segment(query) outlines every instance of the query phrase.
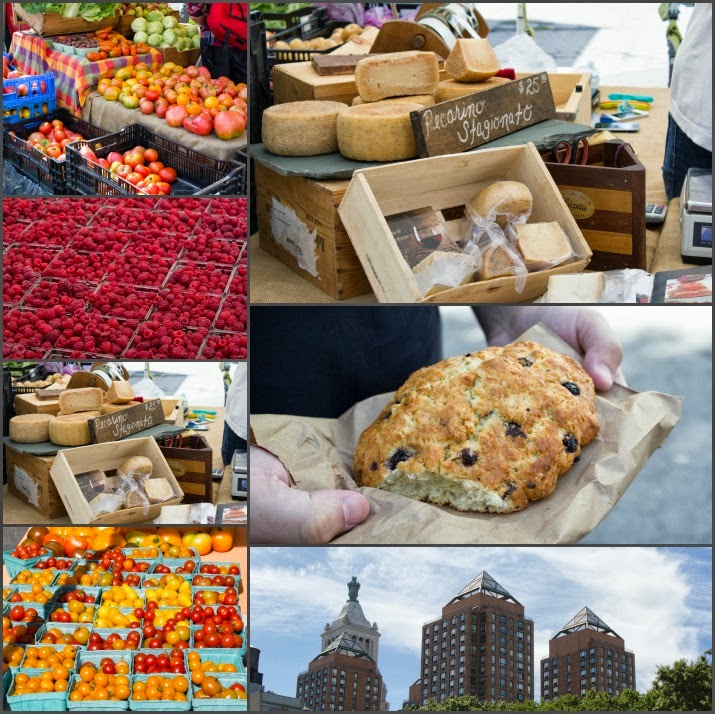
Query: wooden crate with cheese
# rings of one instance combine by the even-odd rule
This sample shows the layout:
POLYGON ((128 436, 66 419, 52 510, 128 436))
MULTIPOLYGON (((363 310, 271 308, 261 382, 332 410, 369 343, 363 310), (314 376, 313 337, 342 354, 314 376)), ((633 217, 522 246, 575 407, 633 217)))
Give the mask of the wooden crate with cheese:
POLYGON ((125 523, 151 522, 159 515, 162 506, 180 504, 184 494, 154 438, 134 438, 120 441, 60 450, 50 469, 50 473, 72 522, 93 525, 107 525, 125 523), (121 488, 122 478, 133 486, 124 489, 127 493, 126 504, 135 504, 115 509, 116 499, 112 500, 112 492, 121 488), (139 484, 145 498, 134 494, 135 484, 139 484), (97 495, 88 501, 87 493, 97 495))
MULTIPOLYGON (((339 208, 339 214, 379 302, 498 303, 531 301, 545 293, 550 275, 582 272, 593 254, 533 144, 519 146, 483 150, 478 152, 434 157, 356 171, 339 208), (483 279, 427 294, 419 287, 413 270, 400 248, 386 217, 429 208, 443 219, 445 233, 458 239, 466 204, 490 185, 504 181, 523 184, 534 197, 528 223, 549 225, 538 232, 545 235, 547 248, 559 241, 545 234, 555 232, 570 244, 572 255, 558 265, 526 274, 521 282, 514 275, 483 279)), ((555 244, 556 254, 561 249, 555 244)))

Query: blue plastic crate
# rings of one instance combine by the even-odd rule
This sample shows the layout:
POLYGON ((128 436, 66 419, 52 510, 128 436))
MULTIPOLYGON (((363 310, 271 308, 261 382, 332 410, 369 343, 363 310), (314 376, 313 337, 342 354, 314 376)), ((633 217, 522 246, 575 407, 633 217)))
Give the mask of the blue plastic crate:
POLYGON ((3 81, 3 124, 14 124, 24 119, 36 117, 52 112, 57 108, 55 90, 55 79, 52 73, 40 75, 20 77, 15 79, 7 79, 3 81), (21 96, 17 93, 20 85, 27 86, 28 91, 27 95, 21 96), (23 117, 23 110, 28 109, 30 113, 23 117), (10 92, 4 93, 9 88, 10 92))

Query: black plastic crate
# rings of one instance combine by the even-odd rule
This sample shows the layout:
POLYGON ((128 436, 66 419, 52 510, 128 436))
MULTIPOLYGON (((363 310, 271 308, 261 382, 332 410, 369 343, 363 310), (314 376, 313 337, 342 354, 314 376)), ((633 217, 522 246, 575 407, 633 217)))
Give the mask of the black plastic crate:
POLYGON ((275 12, 262 12, 264 20, 267 21, 267 29, 272 31, 285 29, 297 24, 301 21, 301 18, 313 12, 313 8, 309 6, 285 13, 275 12), (282 23, 283 27, 278 27, 276 23, 282 23))
POLYGON ((42 123, 56 119, 60 120, 72 131, 80 134, 87 139, 96 139, 108 133, 104 130, 73 115, 65 108, 53 110, 50 114, 23 120, 3 130, 4 157, 25 176, 34 182, 50 190, 56 195, 67 195, 66 160, 59 160, 48 157, 28 144, 26 140, 29 135, 37 130, 42 123))
POLYGON ((139 145, 157 150, 160 155, 160 160, 165 159, 167 164, 176 169, 178 178, 172 185, 172 195, 239 195, 241 186, 245 184, 245 167, 233 160, 220 160, 206 156, 152 132, 144 126, 136 124, 125 128, 121 131, 103 136, 101 142, 101 148, 96 148, 96 141, 76 142, 67 146, 68 189, 72 194, 89 195, 145 195, 133 185, 81 155, 80 151, 83 146, 90 145, 99 159, 114 151, 122 153, 139 145))
POLYGON ((335 48, 321 50, 313 49, 282 49, 274 50, 275 42, 282 41, 288 43, 294 39, 310 40, 319 37, 330 37, 334 29, 341 27, 345 23, 334 21, 328 21, 327 8, 319 8, 310 15, 296 24, 274 34, 271 38, 266 40, 266 51, 267 65, 271 67, 278 64, 307 61, 315 54, 322 55, 331 53, 335 48))
POLYGON ((247 152, 245 150, 240 150, 235 153, 234 160, 243 167, 242 178, 237 194, 241 196, 247 196, 248 184, 248 157, 247 152))

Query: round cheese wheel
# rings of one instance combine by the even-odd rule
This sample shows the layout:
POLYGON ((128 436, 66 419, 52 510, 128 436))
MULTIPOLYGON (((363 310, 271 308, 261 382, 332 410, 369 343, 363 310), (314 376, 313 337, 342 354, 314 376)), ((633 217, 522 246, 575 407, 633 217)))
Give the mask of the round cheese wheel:
POLYGON ((310 156, 338 152, 336 127, 339 114, 347 109, 347 105, 339 102, 325 101, 300 101, 281 104, 270 107, 264 111, 262 121, 262 139, 266 150, 274 154, 286 156, 310 156))
POLYGON ((501 77, 492 77, 482 82, 469 83, 461 82, 451 79, 440 82, 435 93, 435 101, 438 103, 458 98, 486 90, 512 81, 501 77))
POLYGON ((363 161, 396 161, 414 158, 418 155, 417 147, 409 112, 422 110, 422 105, 406 101, 393 103, 368 103, 350 107, 338 116, 338 141, 340 152, 347 158, 363 161))
POLYGON ((103 404, 100 408, 100 413, 103 415, 114 413, 133 406, 135 405, 131 403, 123 404, 110 404, 106 403, 108 404, 103 404))
POLYGON ((37 413, 39 414, 26 414, 13 417, 9 420, 9 436, 11 440, 17 443, 39 443, 49 441, 49 424, 55 417, 49 414, 37 413))
POLYGON ((100 416, 100 411, 89 411, 66 415, 58 416, 49 423, 49 440, 54 444, 60 446, 79 446, 91 444, 91 435, 88 423, 89 419, 100 416))
POLYGON ((529 216, 532 208, 532 195, 527 186, 520 182, 514 181, 496 181, 485 188, 477 194, 468 203, 480 217, 486 217, 492 209, 496 214, 496 223, 505 228, 508 219, 518 218, 524 215, 529 216))
MULTIPOLYGON (((417 95, 406 97, 394 97, 377 101, 372 104, 393 103, 403 103, 407 102, 420 104, 424 107, 429 107, 435 105, 435 97, 431 94, 426 94, 422 95, 417 95)), ((359 96, 356 96, 352 102, 352 106, 356 106, 368 103, 359 96)))
POLYGON ((123 476, 139 478, 151 476, 153 469, 153 465, 151 461, 148 457, 140 456, 132 456, 124 461, 117 469, 118 474, 123 476))

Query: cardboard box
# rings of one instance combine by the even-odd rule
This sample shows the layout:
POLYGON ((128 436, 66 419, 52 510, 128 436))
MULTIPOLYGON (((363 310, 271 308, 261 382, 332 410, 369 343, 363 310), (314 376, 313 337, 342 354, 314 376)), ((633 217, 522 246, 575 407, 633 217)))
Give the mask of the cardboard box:
MULTIPOLYGON (((117 20, 116 31, 129 39, 133 38, 134 33, 131 27, 132 22, 137 19, 136 15, 121 14, 117 20)), ((168 16, 172 16, 179 20, 181 14, 177 11, 172 11, 166 15, 168 16)))
POLYGON ((6 444, 5 449, 5 461, 9 492, 36 510, 45 518, 50 519, 59 518, 67 513, 57 488, 50 474, 50 469, 56 457, 43 457, 19 451, 6 444))
POLYGON ((348 180, 317 180, 292 176, 283 176, 255 161, 256 203, 261 247, 294 271, 335 299, 345 299, 370 293, 370 285, 349 238, 338 215, 338 208, 349 184, 348 180))
POLYGON ((501 303, 531 301, 546 292, 550 275, 581 272, 588 264, 592 253, 534 145, 529 143, 525 145, 434 157, 356 171, 338 211, 379 302, 501 303), (411 270, 401 253, 385 221, 384 216, 429 206, 436 211, 452 212, 461 208, 479 191, 497 180, 513 180, 523 182, 535 197, 530 222, 557 221, 570 240, 577 257, 575 261, 552 269, 528 274, 524 291, 517 293, 513 276, 477 282, 446 290, 422 300, 411 270))
MULTIPOLYGON (((591 72, 581 73, 548 73, 549 82, 557 112, 555 118, 564 121, 569 121, 587 125, 591 124, 592 107, 591 100, 591 72)), ((517 73, 517 79, 527 76, 531 73, 517 73)))
POLYGON ((588 268, 594 270, 608 270, 628 268, 646 269, 645 178, 645 169, 628 145, 618 140, 590 146, 587 166, 554 163, 550 154, 542 154, 549 172, 594 254, 588 268))
POLYGON ((180 51, 170 47, 171 48, 156 48, 162 55, 164 65, 165 63, 172 62, 183 67, 187 67, 196 63, 200 56, 200 49, 196 48, 180 51))
POLYGON ((93 525, 109 525, 131 523, 148 523, 154 520, 160 513, 162 506, 178 504, 182 501, 184 494, 154 438, 134 438, 120 441, 66 449, 59 451, 50 469, 50 473, 72 522, 93 525), (174 493, 174 497, 164 502, 150 505, 147 515, 141 507, 125 509, 93 518, 89 505, 77 483, 76 475, 96 470, 104 471, 109 477, 128 457, 136 455, 146 456, 151 460, 154 468, 150 478, 166 478, 170 484, 174 493))
POLYGON ((184 493, 183 503, 213 502, 213 480, 212 476, 213 452, 204 437, 200 435, 194 435, 183 439, 183 446, 160 446, 161 451, 184 493))

